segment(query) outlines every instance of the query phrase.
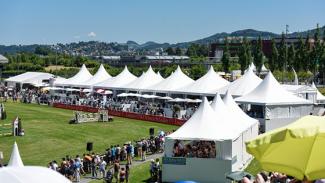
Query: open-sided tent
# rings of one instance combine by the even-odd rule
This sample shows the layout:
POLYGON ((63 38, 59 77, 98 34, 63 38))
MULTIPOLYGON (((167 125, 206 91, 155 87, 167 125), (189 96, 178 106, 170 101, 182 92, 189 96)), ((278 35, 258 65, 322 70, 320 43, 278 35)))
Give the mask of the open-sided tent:
POLYGON ((156 74, 153 70, 151 66, 149 66, 148 70, 144 73, 141 76, 130 83, 127 84, 121 87, 122 89, 129 90, 135 90, 140 91, 152 85, 154 85, 162 81, 164 79, 159 75, 161 74, 156 74))
POLYGON ((279 127, 283 126, 293 121, 302 116, 306 115, 310 113, 312 109, 312 103, 302 98, 298 97, 284 89, 277 81, 274 77, 270 71, 265 78, 254 90, 247 94, 243 96, 236 99, 236 101, 242 104, 248 104, 248 108, 252 108, 251 113, 255 118, 259 118, 262 126, 265 126, 266 131, 279 127))
POLYGON ((196 95, 199 94, 199 95, 204 94, 215 94, 215 93, 218 89, 223 87, 230 83, 214 71, 213 67, 211 66, 208 72, 203 76, 195 81, 195 82, 181 88, 177 89, 177 91, 181 93, 192 94, 196 95))
POLYGON ((102 82, 100 82, 94 85, 94 88, 102 88, 113 89, 118 89, 130 83, 136 79, 137 79, 137 77, 131 73, 129 71, 126 65, 124 69, 121 73, 114 77, 108 79, 102 82))
POLYGON ((83 64, 78 73, 73 76, 74 77, 69 78, 63 82, 62 83, 58 82, 54 84, 57 86, 61 86, 74 87, 78 87, 82 84, 86 82, 88 80, 92 78, 92 76, 91 74, 86 67, 85 64, 83 64))
POLYGON ((165 154, 163 161, 163 181, 169 182, 173 182, 177 180, 192 180, 200 182, 226 182, 225 173, 237 170, 245 164, 244 157, 244 139, 243 134, 250 129, 251 126, 247 126, 245 123, 241 123, 243 120, 225 112, 228 109, 214 111, 205 97, 203 101, 198 109, 186 123, 173 133, 166 137, 165 154), (173 145, 177 140, 188 141, 214 141, 216 148, 216 157, 208 158, 184 157, 173 157, 173 145), (177 164, 176 160, 186 162, 183 164, 177 164))
POLYGON ((112 78, 112 76, 108 73, 107 72, 104 67, 103 64, 101 64, 98 70, 95 74, 95 75, 91 77, 91 78, 84 82, 79 85, 81 87, 90 88, 94 85, 98 83, 106 80, 110 78, 112 78))
POLYGON ((5 83, 6 82, 8 87, 16 87, 17 84, 19 84, 21 88, 23 84, 29 84, 35 86, 42 86, 46 83, 42 82, 45 80, 48 82, 46 82, 48 85, 49 80, 54 77, 54 75, 49 73, 39 72, 25 72, 25 73, 11 77, 10 77, 7 79, 5 79, 5 83))
POLYGON ((194 81, 194 80, 190 78, 182 72, 181 68, 178 66, 174 73, 172 73, 169 77, 154 85, 152 85, 146 88, 146 90, 151 91, 162 93, 166 93, 170 92, 175 91, 180 88, 190 84, 195 82, 194 81))
POLYGON ((262 79, 261 79, 253 72, 253 68, 254 67, 250 66, 243 76, 225 86, 225 87, 220 88, 217 92, 218 93, 221 95, 225 95, 225 94, 228 90, 232 95, 233 97, 237 97, 242 96, 250 92, 254 89, 261 83, 262 79))

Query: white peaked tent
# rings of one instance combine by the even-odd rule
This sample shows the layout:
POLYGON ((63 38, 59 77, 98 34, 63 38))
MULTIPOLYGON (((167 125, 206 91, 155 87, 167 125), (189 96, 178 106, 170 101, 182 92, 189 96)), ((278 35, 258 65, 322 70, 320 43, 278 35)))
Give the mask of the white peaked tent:
POLYGON ((268 70, 265 66, 264 63, 261 67, 261 72, 268 72, 268 70))
POLYGON ((177 180, 191 180, 201 182, 227 182, 224 175, 228 172, 239 170, 245 162, 243 161, 244 153, 243 154, 244 148, 243 134, 250 128, 244 124, 240 123, 242 119, 231 117, 230 113, 225 113, 226 109, 216 112, 210 105, 205 97, 203 101, 198 109, 187 122, 176 131, 166 137, 165 154, 163 161, 163 176, 162 174, 163 181, 170 182, 174 182, 177 180), (216 158, 182 158, 186 162, 181 165, 172 163, 174 158, 179 160, 179 157, 173 157, 173 145, 176 140, 193 141, 214 141, 216 144, 216 158))
POLYGON ((90 88, 94 85, 98 83, 106 80, 110 78, 112 78, 112 76, 108 73, 107 72, 102 64, 101 64, 98 70, 93 77, 92 77, 86 81, 81 84, 80 85, 80 86, 90 88))
POLYGON ((161 75, 159 71, 156 73, 159 78, 161 78, 162 81, 164 79, 161 75))
POLYGON ((150 86, 158 83, 162 81, 163 79, 162 77, 154 72, 151 66, 149 66, 148 70, 141 75, 141 76, 130 83, 127 84, 121 87, 121 88, 129 90, 142 90, 150 86))
POLYGON ((245 113, 238 105, 234 100, 230 93, 231 92, 227 92, 224 98, 223 99, 224 104, 225 104, 228 109, 228 111, 231 111, 231 115, 234 115, 242 119, 243 119, 244 123, 245 123, 249 126, 252 126, 258 122, 256 119, 252 118, 245 113))
POLYGON ((243 96, 235 99, 236 101, 242 104, 245 104, 247 108, 251 108, 250 112, 255 113, 254 116, 259 119, 261 126, 261 131, 268 131, 288 124, 305 115, 307 115, 311 112, 312 108, 312 103, 302 98, 296 96, 292 93, 287 91, 283 86, 279 84, 270 71, 265 78, 254 90, 247 94, 243 96))
POLYGON ((317 96, 316 97, 317 103, 325 103, 325 96, 321 93, 319 91, 315 85, 314 82, 313 82, 311 87, 317 90, 317 96))
POLYGON ((94 85, 94 88, 103 88, 116 89, 121 88, 121 87, 130 83, 136 79, 138 78, 131 73, 130 73, 126 65, 124 69, 121 73, 114 77, 108 79, 102 82, 98 83, 94 85))
POLYGON ((256 67, 252 61, 251 64, 249 66, 245 71, 245 73, 250 69, 252 69, 253 72, 256 72, 256 67))
POLYGON ((211 66, 208 72, 203 76, 195 81, 195 82, 176 90, 182 93, 195 94, 208 94, 215 93, 217 90, 218 89, 223 87, 230 83, 229 82, 216 73, 212 66, 211 66))
POLYGON ((12 151, 12 153, 10 159, 8 163, 8 166, 17 167, 23 167, 24 165, 21 159, 17 144, 15 141, 12 151))
POLYGON ((74 87, 74 86, 78 87, 79 85, 84 83, 86 81, 92 78, 92 76, 86 67, 84 63, 81 68, 77 74, 61 83, 58 82, 54 84, 57 86, 69 86, 74 87))
POLYGON ((0 168, 0 181, 6 183, 40 183, 46 182, 49 183, 71 183, 71 181, 66 178, 62 175, 57 172, 52 170, 48 168, 36 166, 24 166, 19 153, 17 144, 15 143, 13 147, 13 151, 7 167, 0 168))
POLYGON ((260 104, 268 105, 295 104, 310 104, 310 102, 306 100, 296 96, 289 92, 280 85, 271 72, 269 72, 262 82, 252 91, 249 93, 243 96, 236 99, 236 101, 241 103, 260 104))
POLYGON ((253 67, 249 67, 246 73, 241 77, 225 86, 225 87, 220 88, 217 92, 218 93, 221 95, 225 95, 228 90, 232 95, 232 96, 237 97, 242 96, 250 92, 258 86, 262 81, 253 71, 253 67))
POLYGON ((152 91, 160 92, 164 93, 165 92, 169 92, 174 91, 189 84, 194 83, 194 80, 193 80, 183 73, 180 67, 178 66, 174 73, 172 73, 169 77, 154 85, 152 85, 146 88, 147 90, 152 91))

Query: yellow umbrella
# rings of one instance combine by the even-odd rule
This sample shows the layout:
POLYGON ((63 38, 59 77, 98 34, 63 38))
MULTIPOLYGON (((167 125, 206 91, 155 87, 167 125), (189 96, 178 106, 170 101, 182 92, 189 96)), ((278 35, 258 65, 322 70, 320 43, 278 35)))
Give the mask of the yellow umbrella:
POLYGON ((287 174, 295 177, 301 180, 305 178, 308 180, 313 180, 325 178, 325 117, 310 116, 306 116, 293 123, 284 127, 273 130, 259 136, 254 140, 246 142, 246 150, 251 154, 259 161, 263 169, 267 171, 275 171, 287 174))

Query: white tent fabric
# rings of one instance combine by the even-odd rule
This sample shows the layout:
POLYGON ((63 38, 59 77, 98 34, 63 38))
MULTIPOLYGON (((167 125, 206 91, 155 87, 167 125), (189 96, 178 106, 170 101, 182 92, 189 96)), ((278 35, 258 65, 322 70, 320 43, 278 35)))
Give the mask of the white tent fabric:
POLYGON ((11 167, 23 167, 24 165, 20 156, 20 154, 18 148, 17 143, 15 142, 13 147, 10 159, 8 163, 8 166, 11 167))
POLYGON ((146 88, 150 86, 158 83, 162 81, 163 79, 162 77, 154 72, 151 66, 149 66, 148 70, 144 73, 141 76, 130 83, 127 84, 121 87, 121 88, 126 89, 132 89, 141 90, 146 88))
POLYGON ((67 81, 67 79, 62 77, 57 76, 53 78, 54 82, 53 80, 53 85, 58 85, 67 81))
POLYGON ((114 77, 108 79, 102 82, 98 83, 93 86, 96 88, 106 88, 115 89, 120 88, 130 83, 136 79, 138 78, 131 73, 130 73, 126 65, 124 69, 121 73, 114 77))
POLYGON ((231 140, 235 139, 240 136, 241 132, 239 132, 238 127, 233 125, 234 124, 229 123, 227 116, 223 114, 217 114, 211 107, 206 97, 203 100, 203 101, 198 109, 187 122, 183 124, 180 128, 173 133, 167 136, 167 138, 181 140, 231 140))
POLYGON ((219 76, 220 75, 216 73, 212 66, 211 66, 209 70, 205 75, 198 79, 193 83, 190 84, 186 86, 176 90, 182 93, 204 94, 206 94, 215 93, 218 89, 223 87, 230 83, 229 82, 223 78, 219 76))
POLYGON ((229 112, 230 111, 232 112, 228 115, 230 115, 238 117, 239 119, 243 119, 241 121, 245 122, 248 126, 252 126, 257 123, 257 120, 253 118, 252 118, 245 113, 237 104, 234 100, 230 93, 231 92, 227 92, 224 98, 223 99, 224 104, 227 106, 229 112))
POLYGON ((325 96, 321 93, 319 91, 315 85, 315 83, 313 82, 311 87, 317 90, 317 96, 316 97, 317 101, 325 101, 325 96))
POLYGON ((10 77, 7 79, 4 80, 7 82, 25 84, 37 85, 39 86, 41 85, 43 80, 49 80, 49 79, 54 77, 54 75, 52 74, 41 72, 25 72, 25 73, 11 77, 10 77))
POLYGON ((88 80, 92 78, 92 76, 84 64, 83 64, 81 68, 77 74, 70 78, 69 78, 65 81, 61 83, 55 83, 55 85, 62 86, 78 86, 85 83, 88 80))
POLYGON ((183 73, 180 67, 178 66, 174 73, 169 76, 169 77, 154 85, 152 85, 146 88, 146 89, 150 91, 163 92, 175 91, 176 90, 187 85, 194 83, 194 80, 193 80, 183 73))
POLYGON ((294 68, 292 68, 293 70, 294 75, 294 79, 293 84, 295 85, 299 85, 299 82, 297 74, 294 68))
POLYGON ((277 105, 298 104, 310 104, 310 102, 306 100, 296 96, 289 92, 280 85, 271 72, 269 72, 265 78, 254 90, 247 94, 243 96, 236 99, 237 102, 242 103, 258 104, 267 105, 277 105))
POLYGON ((98 70, 93 77, 92 77, 86 81, 79 85, 82 87, 92 87, 93 85, 106 80, 110 78, 112 78, 112 76, 108 73, 107 72, 104 67, 103 64, 101 64, 98 70))
POLYGON ((224 87, 218 90, 217 93, 223 95, 228 91, 235 97, 242 96, 250 92, 256 88, 262 81, 262 79, 261 79, 257 76, 255 74, 252 67, 249 67, 246 73, 241 77, 234 81, 230 83, 224 87))
POLYGON ((261 67, 261 72, 268 72, 268 70, 265 66, 264 63, 261 67))
POLYGON ((252 69, 253 72, 256 72, 256 67, 252 61, 251 64, 249 66, 245 71, 245 73, 250 69, 252 69))
POLYGON ((22 167, 8 167, 0 168, 0 181, 4 183, 45 183, 43 182, 50 183, 71 183, 71 181, 70 181, 62 175, 57 172, 52 170, 48 168, 35 166, 26 166, 22 167))
POLYGON ((162 81, 164 79, 161 75, 159 71, 158 70, 157 75, 160 79, 161 78, 162 81))

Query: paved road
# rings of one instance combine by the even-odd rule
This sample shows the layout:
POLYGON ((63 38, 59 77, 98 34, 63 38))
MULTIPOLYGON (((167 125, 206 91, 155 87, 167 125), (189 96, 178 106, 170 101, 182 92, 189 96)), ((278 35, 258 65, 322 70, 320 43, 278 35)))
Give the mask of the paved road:
MULTIPOLYGON (((130 168, 135 167, 142 164, 147 162, 151 160, 152 159, 154 159, 159 158, 163 156, 163 153, 158 153, 156 154, 155 154, 147 156, 147 159, 145 161, 135 160, 132 161, 132 166, 131 164, 130 168)), ((87 176, 81 179, 80 183, 88 183, 93 180, 90 175, 87 176)), ((149 170, 149 167, 148 168, 149 170)))

